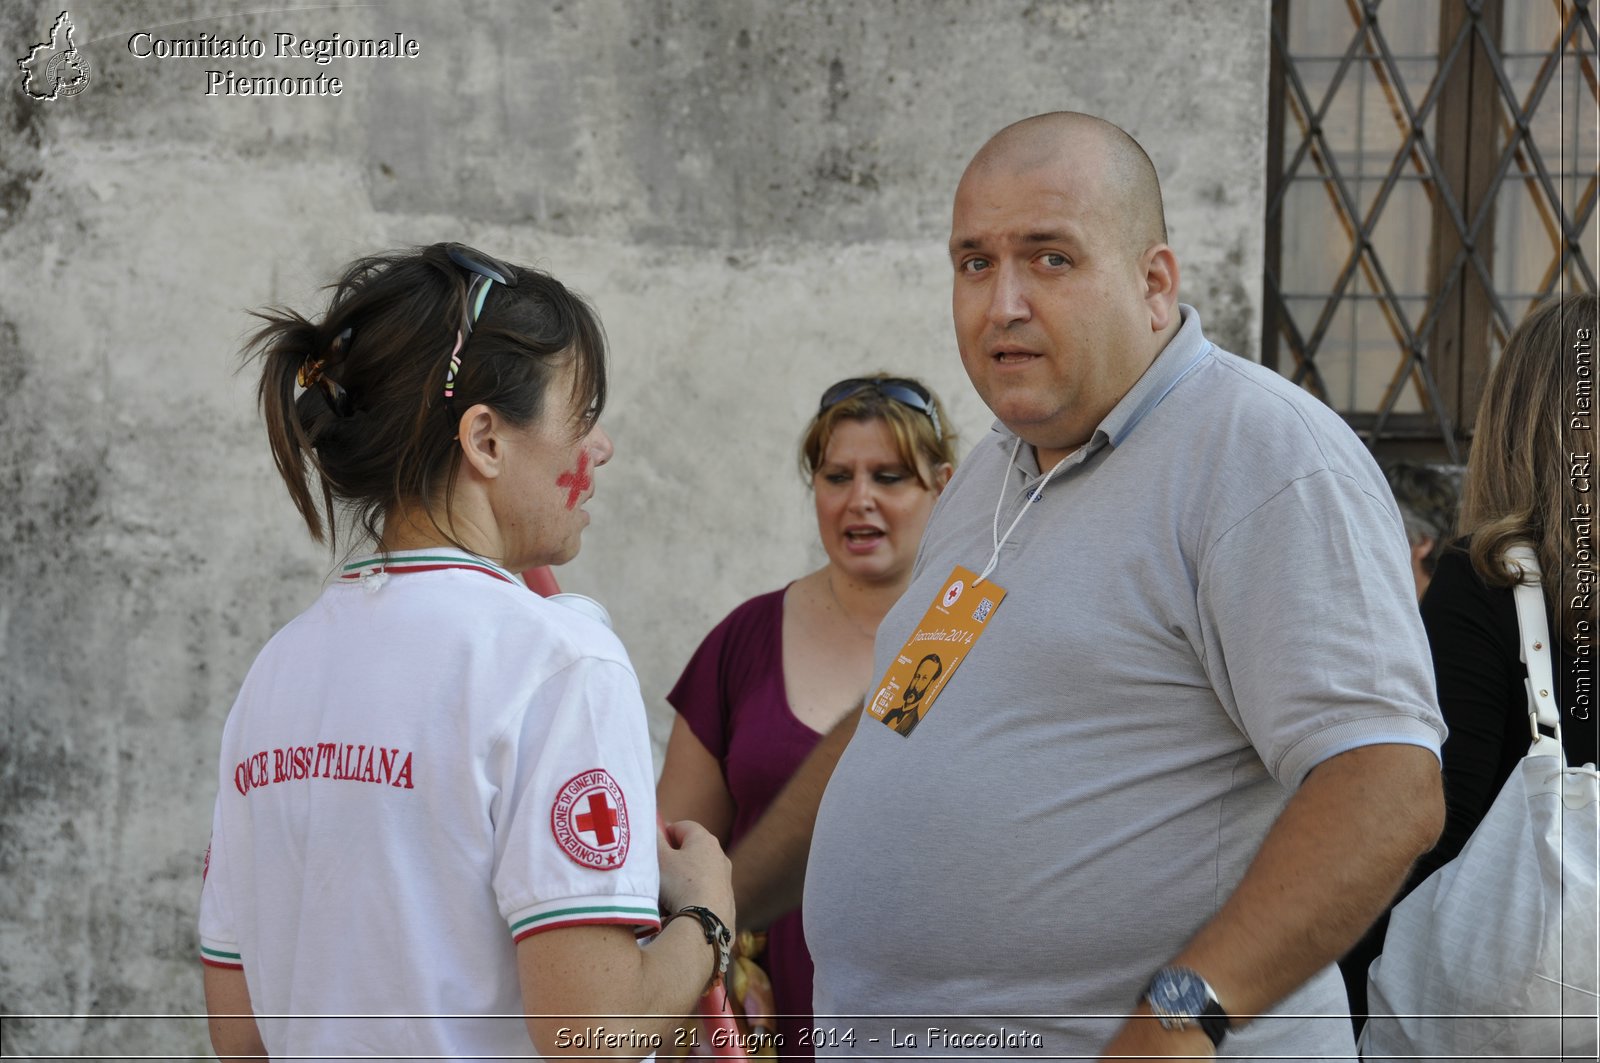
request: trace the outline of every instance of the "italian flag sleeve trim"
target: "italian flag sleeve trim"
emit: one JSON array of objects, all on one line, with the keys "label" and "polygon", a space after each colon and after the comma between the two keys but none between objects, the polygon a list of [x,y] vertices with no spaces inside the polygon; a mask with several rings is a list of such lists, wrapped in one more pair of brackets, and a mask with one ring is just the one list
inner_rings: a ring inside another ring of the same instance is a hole
[{"label": "italian flag sleeve trim", "polygon": [[206,965],[226,969],[243,970],[242,958],[240,953],[216,948],[202,943],[200,949],[202,963]]},{"label": "italian flag sleeve trim", "polygon": [[533,905],[514,914],[508,921],[513,940],[518,942],[533,934],[556,928],[586,925],[621,925],[633,927],[636,935],[641,937],[660,932],[660,914],[656,901],[650,898],[618,895],[600,897],[570,898]]}]

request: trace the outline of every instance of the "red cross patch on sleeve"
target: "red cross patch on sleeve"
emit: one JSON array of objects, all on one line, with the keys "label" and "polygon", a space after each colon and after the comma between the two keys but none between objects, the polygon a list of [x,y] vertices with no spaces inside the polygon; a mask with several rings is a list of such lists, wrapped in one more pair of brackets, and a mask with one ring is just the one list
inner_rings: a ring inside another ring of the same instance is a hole
[{"label": "red cross patch on sleeve", "polygon": [[630,833],[624,797],[620,785],[603,769],[591,769],[573,777],[559,789],[552,811],[552,829],[557,843],[572,860],[581,866],[602,871],[615,870],[623,866],[627,855]]}]

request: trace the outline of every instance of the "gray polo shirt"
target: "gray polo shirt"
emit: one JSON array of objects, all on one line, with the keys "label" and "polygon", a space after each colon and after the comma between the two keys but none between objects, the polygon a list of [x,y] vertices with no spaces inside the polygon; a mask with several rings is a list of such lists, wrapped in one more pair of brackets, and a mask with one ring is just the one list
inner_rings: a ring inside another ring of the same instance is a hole
[{"label": "gray polo shirt", "polygon": [[[1145,983],[1225,902],[1294,788],[1321,760],[1368,743],[1413,743],[1437,752],[1443,737],[1426,640],[1415,604],[1404,527],[1381,474],[1365,448],[1333,412],[1276,374],[1212,346],[1187,305],[1180,332],[1075,456],[1029,501],[1041,478],[1032,450],[998,425],[956,473],[930,520],[910,588],[881,624],[874,663],[881,676],[957,563],[981,572],[992,552],[997,499],[1001,532],[1026,507],[990,578],[1009,593],[931,710],[908,737],[865,717],[832,777],[819,812],[807,875],[804,915],[816,969],[816,1014],[891,1017],[845,1020],[857,1043],[829,1048],[869,1056],[960,1052],[1095,1056],[1136,1001]],[[1235,1054],[1354,1056],[1342,984],[1331,966],[1282,1004],[1274,1016],[1230,1036],[1223,1048]]]}]

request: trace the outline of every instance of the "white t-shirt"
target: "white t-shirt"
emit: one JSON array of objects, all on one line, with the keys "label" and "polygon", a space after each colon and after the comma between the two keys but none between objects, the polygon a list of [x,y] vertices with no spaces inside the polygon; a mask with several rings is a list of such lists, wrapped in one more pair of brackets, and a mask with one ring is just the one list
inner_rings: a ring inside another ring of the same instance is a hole
[{"label": "white t-shirt", "polygon": [[623,647],[604,625],[536,596],[506,571],[458,550],[429,549],[358,561],[266,645],[247,677],[224,728],[213,830],[199,914],[203,961],[244,970],[259,1028],[271,1055],[429,1054],[456,1057],[530,1054],[513,941],[553,927],[613,922],[650,934],[659,928],[653,772],[640,687]]}]

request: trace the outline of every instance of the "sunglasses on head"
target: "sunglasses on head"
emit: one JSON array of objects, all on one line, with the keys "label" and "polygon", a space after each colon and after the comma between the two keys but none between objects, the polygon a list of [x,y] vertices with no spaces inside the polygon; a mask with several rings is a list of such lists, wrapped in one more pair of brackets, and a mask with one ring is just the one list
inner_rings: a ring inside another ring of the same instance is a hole
[{"label": "sunglasses on head", "polygon": [[928,417],[934,428],[936,439],[943,442],[942,427],[930,392],[919,382],[903,378],[852,378],[834,384],[824,392],[820,401],[818,413],[825,411],[841,402],[867,391],[872,391],[890,400],[922,413]]},{"label": "sunglasses on head", "polygon": [[447,255],[454,264],[473,275],[468,288],[466,305],[462,326],[458,331],[455,345],[451,353],[444,389],[444,396],[447,401],[453,399],[455,378],[460,366],[460,352],[481,314],[493,283],[499,283],[508,288],[516,288],[518,275],[508,266],[461,244],[452,244],[447,247]]}]

